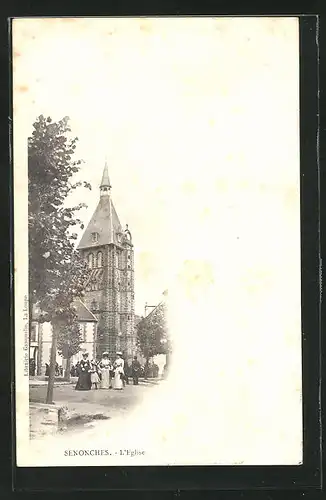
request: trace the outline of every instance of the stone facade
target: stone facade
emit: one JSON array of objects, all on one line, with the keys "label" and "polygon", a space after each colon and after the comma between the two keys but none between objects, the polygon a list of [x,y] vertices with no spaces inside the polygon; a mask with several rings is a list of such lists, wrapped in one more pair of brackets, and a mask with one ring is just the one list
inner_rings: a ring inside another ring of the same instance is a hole
[{"label": "stone facade", "polygon": [[128,227],[123,231],[112,201],[110,190],[111,189],[106,166],[104,170],[100,191],[100,200],[95,212],[82,237],[78,247],[91,271],[85,283],[85,293],[84,302],[98,320],[97,337],[97,357],[101,356],[104,351],[108,351],[110,357],[114,357],[117,351],[122,351],[125,357],[130,359],[136,352],[136,336],[134,322],[134,252],[131,235]]},{"label": "stone facade", "polygon": [[93,262],[94,266],[85,285],[85,294],[84,301],[86,305],[93,313],[98,321],[97,356],[101,355],[103,351],[108,351],[113,357],[118,349],[124,351],[127,357],[131,357],[136,350],[134,330],[134,254],[132,245],[127,243],[123,246],[108,245],[82,250],[83,255],[88,263]]}]

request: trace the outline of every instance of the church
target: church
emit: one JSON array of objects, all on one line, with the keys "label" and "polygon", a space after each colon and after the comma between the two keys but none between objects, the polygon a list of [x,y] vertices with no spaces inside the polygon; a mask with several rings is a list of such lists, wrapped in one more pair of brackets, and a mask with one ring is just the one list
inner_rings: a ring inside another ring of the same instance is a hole
[{"label": "church", "polygon": [[[76,306],[78,319],[84,338],[80,353],[73,357],[71,362],[76,363],[84,351],[88,352],[91,358],[100,357],[104,351],[108,352],[110,357],[114,358],[117,351],[122,351],[125,359],[131,359],[137,352],[137,337],[135,325],[134,296],[134,250],[131,233],[127,225],[123,229],[113,203],[107,162],[105,164],[102,179],[99,188],[99,202],[92,217],[81,238],[78,249],[91,271],[84,285],[85,296]],[[49,363],[52,332],[52,327],[50,323],[39,324],[38,315],[33,313],[33,317],[31,337],[30,358],[34,360],[37,375],[45,372],[45,363]],[[57,352],[57,361],[59,365],[65,365],[62,358]]]},{"label": "church", "polygon": [[94,315],[98,321],[97,328],[96,353],[98,357],[105,351],[109,352],[110,357],[114,357],[117,351],[122,351],[126,358],[131,358],[137,351],[135,325],[134,298],[134,251],[131,234],[128,225],[123,229],[113,203],[107,162],[105,164],[100,189],[98,205],[80,241],[78,248],[91,271],[85,285],[85,293],[84,302],[86,306]]}]

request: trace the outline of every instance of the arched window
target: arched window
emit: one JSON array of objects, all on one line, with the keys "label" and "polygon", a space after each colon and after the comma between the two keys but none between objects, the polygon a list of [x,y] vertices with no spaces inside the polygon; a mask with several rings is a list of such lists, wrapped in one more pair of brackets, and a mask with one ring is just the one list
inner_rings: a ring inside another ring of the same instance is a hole
[{"label": "arched window", "polygon": [[89,268],[93,268],[94,266],[94,257],[93,253],[90,253],[88,257],[88,264]]},{"label": "arched window", "polygon": [[97,254],[97,267],[102,267],[103,264],[102,259],[103,261],[102,253],[100,250]]}]

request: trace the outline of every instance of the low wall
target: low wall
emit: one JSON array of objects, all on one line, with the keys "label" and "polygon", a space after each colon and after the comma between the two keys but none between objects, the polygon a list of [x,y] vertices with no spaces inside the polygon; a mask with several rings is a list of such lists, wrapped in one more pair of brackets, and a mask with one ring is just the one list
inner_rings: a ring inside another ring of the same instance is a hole
[{"label": "low wall", "polygon": [[39,438],[43,436],[53,435],[60,430],[64,429],[66,427],[67,417],[67,411],[64,407],[52,404],[30,403],[29,409],[30,425],[30,438]]}]

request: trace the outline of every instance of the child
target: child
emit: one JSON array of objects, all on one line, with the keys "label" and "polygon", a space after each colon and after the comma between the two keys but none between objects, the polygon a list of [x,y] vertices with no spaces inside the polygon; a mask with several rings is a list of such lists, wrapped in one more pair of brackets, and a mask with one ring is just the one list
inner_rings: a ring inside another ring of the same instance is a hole
[{"label": "child", "polygon": [[97,367],[95,362],[93,361],[92,360],[91,367],[91,378],[92,388],[98,389],[98,385],[100,382],[99,376],[97,372]]}]

